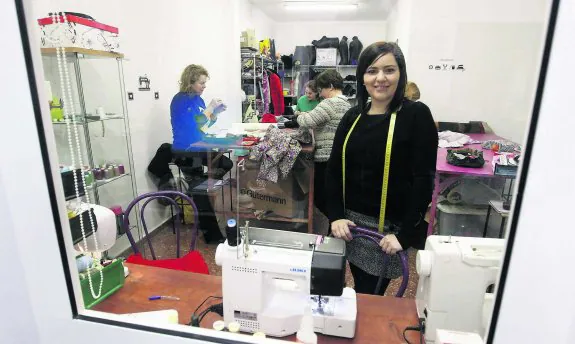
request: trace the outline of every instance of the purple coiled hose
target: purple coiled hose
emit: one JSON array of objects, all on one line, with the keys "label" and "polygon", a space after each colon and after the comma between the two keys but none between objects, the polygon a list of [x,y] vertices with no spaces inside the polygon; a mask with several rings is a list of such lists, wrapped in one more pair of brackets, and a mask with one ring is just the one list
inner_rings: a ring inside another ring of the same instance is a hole
[{"label": "purple coiled hose", "polygon": [[[384,235],[376,231],[360,227],[350,227],[350,230],[354,239],[357,238],[364,238],[372,241],[379,246],[380,241],[384,238]],[[402,282],[398,291],[395,297],[402,297],[407,287],[409,279],[409,268],[407,254],[405,250],[401,250],[403,251],[398,252],[402,265],[402,270],[403,274],[402,278]],[[378,295],[386,270],[387,266],[389,263],[389,255],[382,251],[384,259],[384,267],[382,272],[380,276],[374,293]]]}]

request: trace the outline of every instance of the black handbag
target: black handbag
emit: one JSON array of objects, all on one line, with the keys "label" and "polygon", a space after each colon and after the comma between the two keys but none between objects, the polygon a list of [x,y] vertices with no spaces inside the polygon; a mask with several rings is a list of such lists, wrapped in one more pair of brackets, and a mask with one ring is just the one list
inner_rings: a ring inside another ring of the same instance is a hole
[{"label": "black handbag", "polygon": [[460,149],[458,150],[448,149],[446,158],[448,163],[455,166],[475,168],[481,168],[485,163],[483,156],[483,151],[471,149]]}]

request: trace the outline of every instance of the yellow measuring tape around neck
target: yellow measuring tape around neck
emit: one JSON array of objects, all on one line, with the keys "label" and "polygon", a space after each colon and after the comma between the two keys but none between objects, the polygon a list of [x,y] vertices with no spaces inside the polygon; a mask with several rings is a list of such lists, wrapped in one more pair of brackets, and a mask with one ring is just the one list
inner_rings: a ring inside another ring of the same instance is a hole
[{"label": "yellow measuring tape around neck", "polygon": [[[384,229],[384,225],[386,206],[388,187],[390,163],[391,163],[391,155],[396,117],[395,111],[390,117],[390,121],[386,145],[383,177],[381,198],[380,213],[378,227],[379,232],[382,233]],[[344,207],[345,209],[346,173],[346,150],[349,138],[360,118],[362,114],[359,114],[346,136],[344,141],[342,155],[342,168],[343,190],[343,199]]]}]

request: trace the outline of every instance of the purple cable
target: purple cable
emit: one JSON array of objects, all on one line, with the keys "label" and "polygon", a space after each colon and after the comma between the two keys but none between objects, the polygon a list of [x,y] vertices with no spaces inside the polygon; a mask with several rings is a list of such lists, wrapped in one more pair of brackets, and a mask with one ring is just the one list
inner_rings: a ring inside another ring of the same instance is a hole
[{"label": "purple cable", "polygon": [[[358,227],[349,227],[353,235],[353,238],[363,238],[368,239],[375,243],[379,246],[380,240],[384,238],[384,235],[374,230]],[[407,254],[405,250],[401,250],[403,251],[398,252],[402,265],[402,269],[403,275],[402,282],[398,291],[395,297],[403,297],[408,284],[409,278],[409,267],[408,263]],[[385,267],[389,262],[389,257],[386,253],[382,251],[382,253],[384,256],[384,273],[385,271]]]}]

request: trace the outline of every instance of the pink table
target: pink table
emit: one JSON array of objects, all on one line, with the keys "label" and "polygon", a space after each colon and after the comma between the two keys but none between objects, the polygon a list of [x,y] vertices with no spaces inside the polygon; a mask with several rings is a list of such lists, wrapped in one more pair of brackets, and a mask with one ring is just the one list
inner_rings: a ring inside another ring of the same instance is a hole
[{"label": "pink table", "polygon": [[[438,148],[436,167],[436,172],[434,182],[434,189],[432,197],[428,230],[428,236],[432,234],[437,207],[437,200],[439,195],[444,188],[452,184],[456,178],[463,175],[488,178],[494,177],[493,169],[491,164],[494,154],[492,150],[483,149],[480,144],[467,145],[461,148],[468,148],[482,150],[485,163],[482,168],[471,168],[454,166],[447,163],[446,157],[448,148]],[[474,140],[481,142],[491,140],[505,140],[494,134],[467,134]],[[448,175],[453,177],[447,178],[442,182],[440,182],[441,175]]]}]

